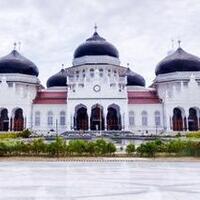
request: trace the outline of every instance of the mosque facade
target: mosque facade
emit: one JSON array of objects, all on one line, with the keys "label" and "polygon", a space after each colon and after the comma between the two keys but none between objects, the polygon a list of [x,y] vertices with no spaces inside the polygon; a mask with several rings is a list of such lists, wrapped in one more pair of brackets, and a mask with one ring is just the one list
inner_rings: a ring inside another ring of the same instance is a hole
[{"label": "mosque facade", "polygon": [[0,131],[4,132],[9,131],[20,131],[24,129],[29,129],[39,133],[45,134],[51,131],[55,131],[61,134],[65,132],[90,131],[121,132],[126,131],[138,134],[155,134],[192,131],[196,131],[200,129],[200,58],[189,53],[180,48],[172,52],[159,62],[155,69],[155,79],[150,87],[146,87],[144,78],[129,68],[120,65],[119,53],[116,47],[100,36],[95,29],[94,34],[75,49],[72,66],[64,69],[55,74],[48,79],[46,88],[42,86],[38,77],[39,71],[36,65],[31,61],[23,56],[15,49],[9,54],[0,59]]}]

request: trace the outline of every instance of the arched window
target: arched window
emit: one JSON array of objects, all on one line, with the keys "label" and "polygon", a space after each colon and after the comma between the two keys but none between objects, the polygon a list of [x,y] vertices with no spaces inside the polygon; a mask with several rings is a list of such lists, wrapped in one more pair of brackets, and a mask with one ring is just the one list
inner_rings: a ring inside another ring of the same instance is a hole
[{"label": "arched window", "polygon": [[65,125],[65,111],[61,111],[60,114],[60,125],[63,126]]},{"label": "arched window", "polygon": [[161,124],[161,118],[160,113],[161,112],[157,111],[155,113],[155,124],[156,126],[160,126]]},{"label": "arched window", "polygon": [[135,125],[134,113],[135,112],[131,111],[129,113],[129,124],[131,127]]},{"label": "arched window", "polygon": [[76,71],[76,79],[80,78],[79,77],[79,71]]},{"label": "arched window", "polygon": [[94,77],[94,69],[92,69],[94,68],[90,69],[90,76],[93,77]]},{"label": "arched window", "polygon": [[41,112],[37,111],[35,113],[35,126],[40,126],[40,113]]},{"label": "arched window", "polygon": [[142,114],[142,126],[148,126],[148,116],[146,111],[143,111]]},{"label": "arched window", "polygon": [[85,78],[86,74],[85,73],[85,69],[83,69],[82,74],[83,78]]},{"label": "arched window", "polygon": [[117,71],[115,69],[114,71],[114,75],[116,78],[117,74]]},{"label": "arched window", "polygon": [[103,77],[103,69],[99,69],[99,76],[102,77]]},{"label": "arched window", "polygon": [[48,114],[47,122],[48,126],[53,126],[53,112],[49,111]]},{"label": "arched window", "polygon": [[111,75],[111,71],[112,70],[108,69],[108,74],[109,78]]}]

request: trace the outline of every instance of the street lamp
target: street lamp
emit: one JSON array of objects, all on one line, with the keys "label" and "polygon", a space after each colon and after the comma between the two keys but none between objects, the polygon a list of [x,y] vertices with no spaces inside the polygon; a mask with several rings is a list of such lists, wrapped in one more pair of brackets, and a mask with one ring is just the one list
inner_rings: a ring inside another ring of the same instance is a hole
[{"label": "street lamp", "polygon": [[56,137],[58,137],[58,119],[56,119]]}]

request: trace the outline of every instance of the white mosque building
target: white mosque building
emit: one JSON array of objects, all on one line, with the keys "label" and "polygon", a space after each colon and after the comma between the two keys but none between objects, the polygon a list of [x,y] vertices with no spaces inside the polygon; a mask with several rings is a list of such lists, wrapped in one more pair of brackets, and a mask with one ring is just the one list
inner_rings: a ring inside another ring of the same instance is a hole
[{"label": "white mosque building", "polygon": [[185,131],[195,131],[200,129],[200,58],[190,54],[179,47],[158,63],[155,70],[156,77],[150,87],[145,87],[145,81],[142,76],[132,71],[128,68],[120,65],[119,53],[115,46],[108,42],[98,34],[95,29],[94,34],[75,49],[72,66],[62,70],[48,79],[46,89],[41,84],[38,78],[39,70],[35,64],[23,56],[15,49],[9,54],[0,59],[0,131],[20,131],[27,128],[35,131],[39,133],[47,133],[48,131],[57,129],[60,134],[64,132],[91,131],[128,131],[139,134],[147,134],[168,132],[169,133]]}]

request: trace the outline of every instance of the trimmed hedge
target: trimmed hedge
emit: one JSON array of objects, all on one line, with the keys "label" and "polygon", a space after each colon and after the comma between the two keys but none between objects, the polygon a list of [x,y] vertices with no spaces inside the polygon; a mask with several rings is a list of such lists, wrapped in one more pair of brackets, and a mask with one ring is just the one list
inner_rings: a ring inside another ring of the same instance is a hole
[{"label": "trimmed hedge", "polygon": [[57,137],[55,141],[50,143],[46,143],[43,139],[34,139],[32,142],[26,143],[22,141],[11,142],[5,141],[0,142],[0,156],[18,156],[22,155],[33,156],[51,156],[55,157],[64,156],[83,156],[81,155],[88,156],[102,156],[107,155],[111,156],[112,155],[116,152],[116,148],[115,145],[102,139],[97,140],[93,142],[93,141],[76,140],[70,141],[68,145],[65,140],[61,137]]},{"label": "trimmed hedge", "polygon": [[23,138],[27,138],[31,135],[31,131],[27,129],[25,130],[24,130],[20,132],[14,132],[0,133],[0,140],[3,139],[14,139],[19,137]]},{"label": "trimmed hedge", "polygon": [[[115,145],[102,139],[99,139],[95,141],[73,140],[68,143],[61,137],[56,137],[56,140],[48,144],[44,139],[35,139],[30,142],[26,142],[14,140],[11,141],[7,140],[0,140],[0,156],[50,156],[54,157],[65,156],[114,156],[116,149]],[[128,155],[132,155],[144,157],[154,157],[159,155],[170,156],[193,156],[200,157],[200,142],[194,141],[184,141],[177,139],[178,140],[173,140],[166,142],[160,141],[162,140],[157,140],[141,144],[139,147],[135,148],[134,144],[129,144],[126,148],[126,152]]]},{"label": "trimmed hedge", "polygon": [[163,142],[159,140],[154,141],[145,143],[140,145],[136,150],[138,155],[141,156],[154,157],[157,155],[155,154],[163,153],[170,156],[172,155],[179,156],[200,156],[200,142],[192,141],[181,141],[180,139],[178,140],[172,140],[168,142]]},{"label": "trimmed hedge", "polygon": [[195,131],[197,132],[192,132],[187,134],[186,137],[189,138],[200,138],[200,131]]}]

